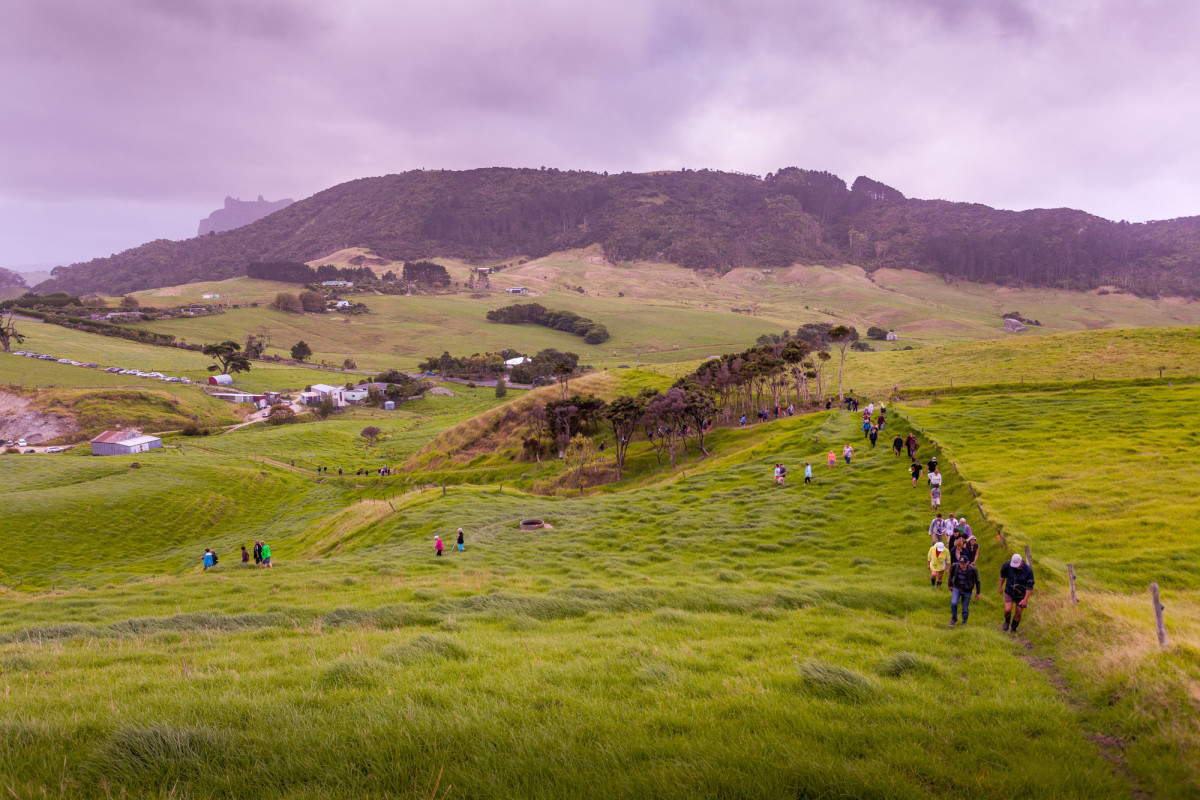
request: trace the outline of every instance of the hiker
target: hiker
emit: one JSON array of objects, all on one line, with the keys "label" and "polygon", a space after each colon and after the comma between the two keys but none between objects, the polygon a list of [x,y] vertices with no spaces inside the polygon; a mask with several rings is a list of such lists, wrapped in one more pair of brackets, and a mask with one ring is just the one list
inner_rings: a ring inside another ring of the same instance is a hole
[{"label": "hiker", "polygon": [[854,449],[850,444],[846,444],[843,449],[843,456],[847,465],[851,464],[851,459],[854,454]]},{"label": "hiker", "polygon": [[942,542],[936,542],[929,550],[927,554],[927,561],[930,572],[931,583],[931,587],[938,587],[941,585],[944,573],[946,569],[948,560],[948,552],[945,546]]},{"label": "hiker", "polygon": [[976,564],[979,552],[979,545],[973,533],[969,533],[964,543],[963,550],[963,555],[972,565]]},{"label": "hiker", "polygon": [[1024,564],[1022,556],[1015,553],[1007,564],[1002,565],[1000,572],[1000,582],[999,589],[1004,597],[1004,631],[1011,631],[1015,633],[1021,621],[1022,616],[1034,587],[1034,577],[1032,569],[1028,564]]},{"label": "hiker", "polygon": [[942,540],[944,521],[942,513],[937,513],[935,517],[931,522],[928,531],[931,538],[931,545],[936,543]]},{"label": "hiker", "polygon": [[781,464],[777,463],[774,466],[773,480],[775,484],[780,484],[781,468]]},{"label": "hiker", "polygon": [[938,467],[936,454],[929,461],[926,466],[927,475],[929,476],[930,484],[932,486],[932,475],[936,472]]},{"label": "hiker", "polygon": [[910,432],[905,441],[907,452],[910,458],[915,458],[916,453],[920,446],[918,441],[914,434]]},{"label": "hiker", "polygon": [[913,458],[910,467],[910,472],[912,476],[912,484],[915,489],[922,470],[921,464]]},{"label": "hiker", "polygon": [[340,465],[338,468],[338,475],[341,476],[343,475],[343,469]]},{"label": "hiker", "polygon": [[795,410],[794,404],[789,403],[786,410],[788,417],[794,416]]},{"label": "hiker", "polygon": [[435,548],[437,557],[441,557],[443,554],[443,543],[439,535],[435,535]]},{"label": "hiker", "polygon": [[973,533],[965,517],[958,520],[958,521],[962,528],[965,537],[969,539],[973,538]]},{"label": "hiker", "polygon": [[213,553],[210,549],[206,548],[202,557],[203,571],[205,571],[214,566],[215,562]]},{"label": "hiker", "polygon": [[825,406],[827,411],[831,410],[832,404],[832,400],[831,398],[827,398]]},{"label": "hiker", "polygon": [[257,567],[262,564],[262,541],[255,540],[253,548],[253,552],[254,562]]},{"label": "hiker", "polygon": [[897,435],[893,440],[892,447],[894,451],[895,457],[899,457],[901,450],[904,445],[904,441],[901,437]]},{"label": "hiker", "polygon": [[813,476],[812,467],[810,463],[806,461],[804,469],[804,484],[811,484]]},{"label": "hiker", "polygon": [[465,550],[465,541],[463,529],[460,527],[457,531],[457,539],[456,537],[457,548],[460,552]]},{"label": "hiker", "polygon": [[827,459],[829,469],[834,469],[836,462],[836,456],[834,450],[830,450]]},{"label": "hiker", "polygon": [[876,445],[879,434],[879,429],[873,426],[870,429],[868,436],[870,440],[872,449],[874,449]]},{"label": "hiker", "polygon": [[261,546],[262,550],[262,568],[273,568],[271,561],[271,554],[269,545],[264,541]]},{"label": "hiker", "polygon": [[957,625],[958,608],[961,603],[962,611],[962,621],[965,626],[968,620],[970,599],[973,590],[977,600],[981,594],[981,583],[977,569],[970,561],[960,558],[951,565],[947,582],[951,591],[951,627]]},{"label": "hiker", "polygon": [[874,402],[869,403],[866,409],[866,416],[869,418],[874,412]]},{"label": "hiker", "polygon": [[747,421],[746,416],[745,414],[741,414],[739,425],[741,426],[745,426]]},{"label": "hiker", "polygon": [[241,547],[241,563],[246,564],[249,562],[250,556],[249,552],[243,544]]},{"label": "hiker", "polygon": [[940,486],[933,486],[931,489],[931,510],[935,511],[940,508],[941,500],[942,499]]},{"label": "hiker", "polygon": [[937,467],[936,462],[935,462],[928,475],[928,480],[930,488],[938,488],[939,490],[942,485],[943,479],[941,474]]},{"label": "hiker", "polygon": [[864,433],[864,438],[869,438],[871,429],[871,423],[869,418],[864,417],[861,427]]}]

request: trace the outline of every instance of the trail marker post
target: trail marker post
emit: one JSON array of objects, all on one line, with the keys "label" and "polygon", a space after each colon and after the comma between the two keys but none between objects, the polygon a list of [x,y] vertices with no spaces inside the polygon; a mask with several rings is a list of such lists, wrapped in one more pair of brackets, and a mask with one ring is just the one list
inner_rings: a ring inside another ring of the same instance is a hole
[{"label": "trail marker post", "polygon": [[1067,567],[1069,582],[1070,593],[1073,603],[1078,604],[1078,600],[1076,592],[1076,579],[1073,564],[1068,564]]},{"label": "trail marker post", "polygon": [[1163,615],[1163,607],[1160,601],[1159,587],[1157,583],[1150,583],[1150,589],[1155,617],[1156,629],[1159,645],[1165,649],[1168,645]]}]

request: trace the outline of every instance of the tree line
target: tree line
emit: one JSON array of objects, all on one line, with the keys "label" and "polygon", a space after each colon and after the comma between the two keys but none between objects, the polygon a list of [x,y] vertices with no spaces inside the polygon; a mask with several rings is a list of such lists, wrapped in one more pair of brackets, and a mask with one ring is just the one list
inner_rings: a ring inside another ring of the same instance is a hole
[{"label": "tree line", "polygon": [[539,303],[517,303],[488,311],[486,316],[489,321],[507,324],[531,323],[580,336],[589,344],[600,344],[610,338],[606,326],[569,311],[547,309]]}]

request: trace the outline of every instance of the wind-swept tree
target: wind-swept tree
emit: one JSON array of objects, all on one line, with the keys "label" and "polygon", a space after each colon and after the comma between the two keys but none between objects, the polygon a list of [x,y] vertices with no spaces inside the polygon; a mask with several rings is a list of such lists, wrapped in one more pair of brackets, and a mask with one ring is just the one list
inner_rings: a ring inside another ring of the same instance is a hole
[{"label": "wind-swept tree", "polygon": [[19,332],[16,326],[16,320],[11,311],[4,314],[0,319],[0,344],[5,352],[11,352],[11,347],[13,342],[19,345],[24,342],[24,335]]},{"label": "wind-swept tree", "polygon": [[242,350],[241,345],[237,342],[228,340],[221,343],[205,345],[201,352],[217,361],[217,364],[208,367],[209,371],[231,374],[244,371],[249,371],[251,367],[250,360]]},{"label": "wind-swept tree", "polygon": [[605,417],[613,430],[616,450],[617,480],[621,479],[627,451],[630,442],[642,417],[645,413],[648,400],[647,392],[637,395],[622,395],[610,403],[605,410]]},{"label": "wind-swept tree", "polygon": [[574,476],[579,490],[579,496],[583,496],[583,477],[586,467],[592,462],[594,455],[594,445],[592,439],[581,434],[577,434],[565,445],[564,462],[568,472]]},{"label": "wind-swept tree", "polygon": [[838,348],[840,352],[840,360],[838,378],[838,389],[839,399],[844,399],[843,388],[843,375],[846,352],[852,342],[858,340],[857,332],[852,328],[842,325],[838,325],[829,330],[828,337]]}]

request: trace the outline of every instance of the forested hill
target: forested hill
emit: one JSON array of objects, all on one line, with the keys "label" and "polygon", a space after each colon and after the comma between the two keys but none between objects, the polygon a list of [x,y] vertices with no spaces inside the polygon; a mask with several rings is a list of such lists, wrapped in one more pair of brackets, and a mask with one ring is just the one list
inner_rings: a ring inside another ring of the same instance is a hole
[{"label": "forested hill", "polygon": [[862,176],[850,187],[835,175],[790,167],[762,177],[705,170],[612,175],[573,171],[493,168],[464,171],[421,171],[357,180],[335,186],[244,227],[182,241],[158,240],[113,256],[57,269],[36,291],[123,293],[145,288],[244,275],[249,262],[316,259],[342,248],[360,245],[394,261],[444,256],[478,260],[540,255],[599,243],[610,260],[661,259],[690,268],[723,271],[740,266],[782,266],[797,262],[852,262],[867,268],[904,267],[942,273],[976,281],[1085,288],[1111,283],[1141,293],[1200,295],[1200,216],[1143,224],[1116,223],[1075,210],[998,211],[981,205],[910,199],[894,189]]}]

